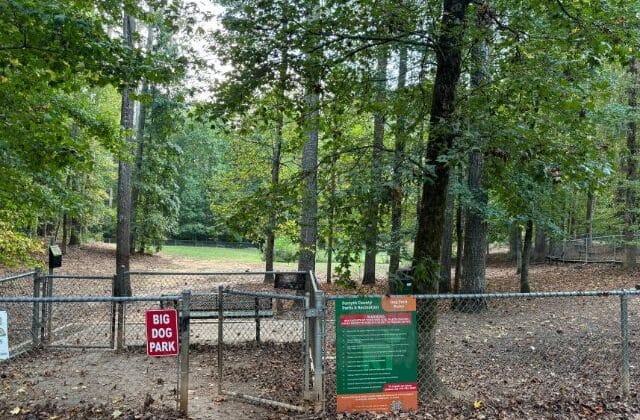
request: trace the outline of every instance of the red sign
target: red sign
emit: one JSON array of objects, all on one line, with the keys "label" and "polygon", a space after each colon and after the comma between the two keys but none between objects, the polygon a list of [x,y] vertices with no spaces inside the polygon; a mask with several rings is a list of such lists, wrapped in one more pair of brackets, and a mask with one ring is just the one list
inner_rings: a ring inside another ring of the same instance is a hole
[{"label": "red sign", "polygon": [[147,355],[151,357],[156,357],[173,356],[178,355],[178,330],[177,311],[173,309],[168,309],[164,310],[147,310],[146,312]]}]

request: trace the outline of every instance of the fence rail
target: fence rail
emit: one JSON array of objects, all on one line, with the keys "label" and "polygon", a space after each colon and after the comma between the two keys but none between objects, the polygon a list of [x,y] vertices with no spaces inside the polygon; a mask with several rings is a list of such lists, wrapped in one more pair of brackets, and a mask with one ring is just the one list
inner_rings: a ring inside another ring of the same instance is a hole
[{"label": "fence rail", "polygon": [[[551,261],[570,262],[597,263],[621,263],[625,257],[624,253],[628,242],[622,235],[608,235],[606,236],[597,236],[566,239],[556,242],[551,242],[547,256],[547,259]],[[636,242],[636,246],[640,236],[636,235],[634,242]]]},{"label": "fence rail", "polygon": [[[336,416],[336,330],[335,301],[355,295],[324,295],[313,273],[305,273],[305,292],[274,290],[273,273],[128,273],[137,297],[109,297],[115,276],[43,276],[34,272],[0,282],[0,309],[8,312],[10,320],[9,339],[15,353],[37,348],[47,352],[60,348],[115,349],[119,344],[130,351],[145,348],[144,313],[149,309],[175,306],[180,316],[181,346],[190,351],[173,361],[152,362],[141,354],[134,360],[150,372],[156,369],[153,399],[169,392],[185,411],[190,393],[210,399],[211,383],[217,383],[218,393],[284,410],[324,412],[327,417]],[[604,403],[640,393],[640,289],[599,291],[425,295],[408,295],[417,298],[418,360],[418,384],[421,397],[420,408],[446,418],[444,408],[456,403],[440,399],[445,390],[456,390],[468,400],[479,401],[498,410],[518,410],[544,418],[539,401],[569,404],[573,401],[590,401],[596,394]],[[46,294],[45,281],[51,281],[52,295]],[[94,296],[78,295],[90,291]]]}]

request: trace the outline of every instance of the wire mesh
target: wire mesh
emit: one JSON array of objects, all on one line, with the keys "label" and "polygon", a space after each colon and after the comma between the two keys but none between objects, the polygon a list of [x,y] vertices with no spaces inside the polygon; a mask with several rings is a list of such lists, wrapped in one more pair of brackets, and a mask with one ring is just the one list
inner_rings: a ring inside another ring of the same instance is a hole
[{"label": "wire mesh", "polygon": [[[304,403],[305,359],[305,309],[301,297],[272,294],[269,298],[263,294],[243,291],[225,290],[223,294],[223,309],[230,312],[222,321],[221,354],[222,366],[216,364],[215,380],[220,382],[223,392],[231,392],[301,407]],[[279,300],[279,303],[273,302],[273,314],[257,317],[234,317],[229,310],[237,306],[238,299],[244,299],[250,306],[256,298]],[[192,323],[192,328],[198,324]]]},{"label": "wire mesh", "polygon": [[[7,333],[10,354],[18,354],[31,349],[34,345],[34,329],[38,326],[33,324],[34,316],[34,311],[39,308],[31,302],[14,303],[0,302],[0,311],[5,311],[7,314],[7,322],[11,323],[12,327]],[[16,274],[0,279],[0,297],[6,297],[33,296],[36,276],[36,271]],[[36,292],[39,293],[39,286]]]},{"label": "wire mesh", "polygon": [[[605,395],[613,400],[620,394],[621,343],[620,296],[604,294],[599,296],[564,296],[527,298],[522,296],[463,299],[417,297],[418,379],[421,409],[433,414],[451,415],[451,407],[462,401],[475,401],[480,406],[492,406],[497,414],[504,410],[510,413],[521,412],[523,416],[532,412],[544,413],[547,408],[539,406],[542,400],[548,406],[568,404],[573,400],[590,401],[597,395]],[[326,413],[332,416],[336,414],[336,351],[335,302],[329,299],[326,310],[325,366],[326,370]],[[640,361],[635,354],[640,325],[631,330],[631,368],[632,390],[637,389],[638,381],[634,372]],[[640,313],[640,298],[631,299],[629,314],[630,320]],[[460,414],[472,404],[461,404]]]},{"label": "wire mesh", "polygon": [[298,272],[244,272],[230,273],[196,272],[191,273],[179,272],[132,272],[127,274],[130,280],[133,295],[164,294],[178,294],[185,290],[191,290],[193,294],[202,293],[216,293],[220,284],[240,290],[251,291],[259,291],[287,295],[293,294],[291,290],[279,289],[274,288],[274,274],[298,274]]},{"label": "wire mesh", "polygon": [[[114,327],[111,309],[120,300],[127,300],[123,305],[134,305],[142,310],[158,308],[162,297],[126,298],[61,296],[51,298],[11,297],[1,296],[0,308],[15,308],[9,313],[24,310],[25,305],[30,315],[32,305],[36,304],[41,308],[52,307],[51,332],[43,334],[43,345],[39,350],[18,356],[13,352],[10,359],[2,363],[2,386],[8,401],[14,404],[45,404],[55,401],[65,404],[95,404],[105,410],[135,408],[145,410],[152,405],[154,409],[175,409],[178,385],[177,357],[157,358],[147,357],[144,344],[145,336],[141,337],[140,346],[131,346],[123,352],[103,351],[112,348]],[[9,318],[8,326],[11,351],[20,347],[20,343],[13,343],[12,331],[25,329],[14,319]],[[46,323],[41,324],[46,330]]]}]

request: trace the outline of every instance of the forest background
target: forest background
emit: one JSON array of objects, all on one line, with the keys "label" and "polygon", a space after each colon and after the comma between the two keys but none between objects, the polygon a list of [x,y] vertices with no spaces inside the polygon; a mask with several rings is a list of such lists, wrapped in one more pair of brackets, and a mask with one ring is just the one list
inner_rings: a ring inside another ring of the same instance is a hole
[{"label": "forest background", "polygon": [[[521,275],[520,291],[529,291],[527,272],[530,259],[541,259],[564,238],[618,233],[625,248],[625,267],[636,266],[638,218],[637,119],[639,3],[626,1],[542,0],[496,1],[219,1],[215,5],[177,1],[117,2],[1,0],[0,13],[0,265],[32,264],[43,249],[43,238],[54,237],[64,249],[90,239],[118,238],[116,271],[127,271],[131,253],[156,252],[167,238],[255,243],[264,255],[266,271],[273,269],[273,260],[298,261],[300,270],[315,269],[318,254],[333,279],[347,285],[391,279],[401,265],[412,266],[418,292],[483,292],[485,285],[485,265],[488,243],[508,243]],[[363,264],[362,277],[353,274],[353,264]],[[375,262],[389,264],[382,273]]]}]

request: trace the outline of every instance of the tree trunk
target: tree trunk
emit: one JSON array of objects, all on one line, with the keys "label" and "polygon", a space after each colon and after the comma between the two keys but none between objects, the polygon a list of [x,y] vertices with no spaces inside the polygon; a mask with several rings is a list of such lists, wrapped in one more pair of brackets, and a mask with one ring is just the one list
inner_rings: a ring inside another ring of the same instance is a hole
[{"label": "tree trunk", "polygon": [[586,239],[588,247],[590,248],[592,244],[593,236],[593,217],[595,202],[595,196],[590,188],[587,194],[586,213],[587,230],[586,235]]},{"label": "tree trunk", "polygon": [[[123,274],[129,271],[130,263],[130,227],[131,205],[131,165],[125,160],[120,160],[118,168],[118,196],[117,219],[116,246],[116,273],[119,280],[113,293],[117,296],[131,296],[131,287],[129,279]],[[122,91],[121,116],[121,125],[123,129],[129,131],[133,129],[133,104],[130,98],[132,87],[126,83]],[[133,42],[134,22],[133,18],[125,13],[123,21],[123,37],[125,45],[133,48]],[[132,143],[132,138],[129,135],[125,141]]]},{"label": "tree trunk", "polygon": [[459,293],[461,288],[462,266],[464,251],[464,243],[463,236],[464,230],[462,213],[463,215],[463,204],[460,195],[458,193],[456,211],[456,261],[454,277],[454,293]]},{"label": "tree trunk", "polygon": [[[456,138],[455,128],[456,90],[461,71],[462,53],[462,46],[465,30],[464,19],[469,0],[444,0],[439,34],[435,48],[437,63],[430,117],[430,137],[426,150],[426,163],[428,168],[433,168],[425,177],[422,188],[422,201],[420,210],[414,248],[413,265],[415,276],[414,286],[416,292],[429,294],[438,292],[438,275],[444,225],[444,218],[449,180],[449,166],[443,156],[447,156]],[[418,307],[418,365],[424,379],[419,383],[419,394],[425,400],[445,393],[445,388],[437,375],[435,359],[435,329],[437,322],[437,302],[433,300],[420,300]]]},{"label": "tree trunk", "polygon": [[[282,139],[282,133],[284,125],[284,116],[286,80],[288,67],[288,63],[287,58],[288,52],[285,48],[282,54],[282,62],[280,63],[279,86],[279,107],[275,130],[272,157],[271,180],[271,189],[275,192],[279,184],[281,161]],[[274,270],[275,242],[275,232],[277,228],[277,206],[271,206],[267,230],[265,250],[265,271],[270,272]],[[270,283],[274,281],[273,274],[266,274],[263,282]]]},{"label": "tree trunk", "polygon": [[[81,245],[80,228],[80,223],[79,219],[77,215],[73,215],[68,222],[69,232],[69,246],[77,246]],[[78,179],[75,177],[71,177],[71,190],[77,193],[79,189],[78,184]]]},{"label": "tree trunk", "polygon": [[375,84],[376,88],[375,104],[377,109],[374,115],[374,125],[369,202],[366,213],[367,221],[367,228],[365,234],[365,250],[364,271],[362,284],[375,284],[376,278],[376,262],[378,231],[381,196],[382,192],[380,187],[382,172],[382,154],[385,124],[385,113],[382,108],[385,103],[385,93],[388,57],[386,49],[382,49],[378,58]]},{"label": "tree trunk", "polygon": [[[469,294],[480,294],[485,292],[486,286],[485,274],[487,231],[487,221],[482,212],[488,203],[488,195],[483,185],[483,156],[481,150],[476,148],[471,153],[468,171],[468,186],[474,201],[472,205],[467,207],[465,221],[464,249],[462,278],[460,293]],[[486,307],[486,302],[482,299],[464,299],[459,302],[457,309],[472,312],[483,311]]]},{"label": "tree trunk", "polygon": [[[400,253],[403,241],[401,229],[402,225],[402,214],[403,186],[402,176],[406,139],[406,123],[405,110],[403,106],[398,106],[395,134],[394,169],[393,170],[393,189],[391,195],[391,247],[389,253],[389,278],[391,279],[398,270],[400,262]],[[408,53],[406,44],[401,44],[399,52],[399,69],[396,96],[400,98],[404,95],[404,90],[406,85],[407,63],[407,59]],[[450,254],[449,256],[449,267],[450,265]]]},{"label": "tree trunk", "polygon": [[518,235],[522,235],[518,225],[515,222],[511,224],[509,238],[509,248],[508,257],[509,261],[518,263],[518,255],[521,249],[521,242]]},{"label": "tree trunk", "polygon": [[[139,231],[136,218],[138,198],[139,196],[144,156],[144,136],[146,120],[148,115],[147,102],[150,98],[146,98],[150,91],[148,81],[144,79],[141,91],[143,99],[139,104],[139,109],[136,133],[136,142],[135,169],[133,173],[132,185],[131,214],[130,218],[132,227],[131,231],[130,248],[130,253],[135,253],[136,247],[136,240],[139,235]],[[152,50],[154,39],[154,29],[151,24],[148,29],[146,49],[148,52]],[[139,251],[144,254],[144,247]]]},{"label": "tree trunk", "polygon": [[[484,212],[488,204],[488,193],[484,186],[484,160],[483,151],[486,140],[483,133],[474,138],[474,144],[469,157],[468,175],[467,184],[471,195],[472,203],[466,208],[462,281],[460,293],[469,294],[478,294],[485,293],[486,285],[485,273],[486,269],[487,243],[487,222]],[[478,96],[487,80],[490,61],[490,50],[488,42],[488,29],[490,24],[487,7],[482,6],[477,11],[476,28],[479,34],[479,38],[475,40],[472,50],[472,62],[471,83],[472,95]],[[459,302],[458,309],[471,312],[478,312],[486,309],[486,301],[482,299],[464,299]]]},{"label": "tree trunk", "polygon": [[62,232],[61,251],[63,255],[66,255],[67,251],[68,236],[69,226],[69,216],[67,211],[63,211],[63,215],[62,217],[63,221],[62,226]]},{"label": "tree trunk", "polygon": [[317,233],[317,172],[319,116],[319,94],[321,88],[317,80],[307,89],[306,100],[305,128],[306,140],[303,146],[302,161],[302,170],[304,181],[304,189],[302,202],[301,223],[301,241],[298,270],[303,271],[310,271],[315,270],[315,264]]},{"label": "tree trunk", "polygon": [[533,228],[533,220],[528,220],[526,224],[525,236],[523,245],[522,250],[521,266],[520,275],[520,293],[527,293],[531,292],[528,279],[528,271],[531,251]]},{"label": "tree trunk", "polygon": [[336,173],[337,153],[334,152],[331,159],[330,176],[330,194],[329,201],[328,224],[327,251],[327,274],[326,278],[327,284],[332,284],[332,264],[334,236],[335,203],[336,185]]},{"label": "tree trunk", "polygon": [[517,247],[516,252],[516,274],[520,274],[522,265],[522,228],[519,224],[515,226],[515,235],[514,239]]},{"label": "tree trunk", "polygon": [[439,293],[449,293],[451,290],[451,277],[452,255],[453,227],[455,196],[450,185],[446,199],[445,222],[442,243],[440,266]]},{"label": "tree trunk", "polygon": [[[626,244],[625,251],[624,268],[629,269],[635,269],[637,264],[636,260],[637,258],[638,248],[635,242],[636,219],[635,215],[636,207],[636,187],[635,183],[637,180],[637,150],[636,139],[637,123],[634,117],[627,125],[627,140],[626,179],[627,181],[625,199],[624,228],[623,233]],[[630,66],[631,82],[632,84],[629,90],[629,108],[636,112],[637,106],[638,61],[633,57]]]},{"label": "tree trunk", "polygon": [[535,243],[533,251],[533,256],[532,260],[535,262],[544,262],[546,258],[548,252],[547,243],[547,237],[544,229],[540,225],[536,225],[535,234]]}]

